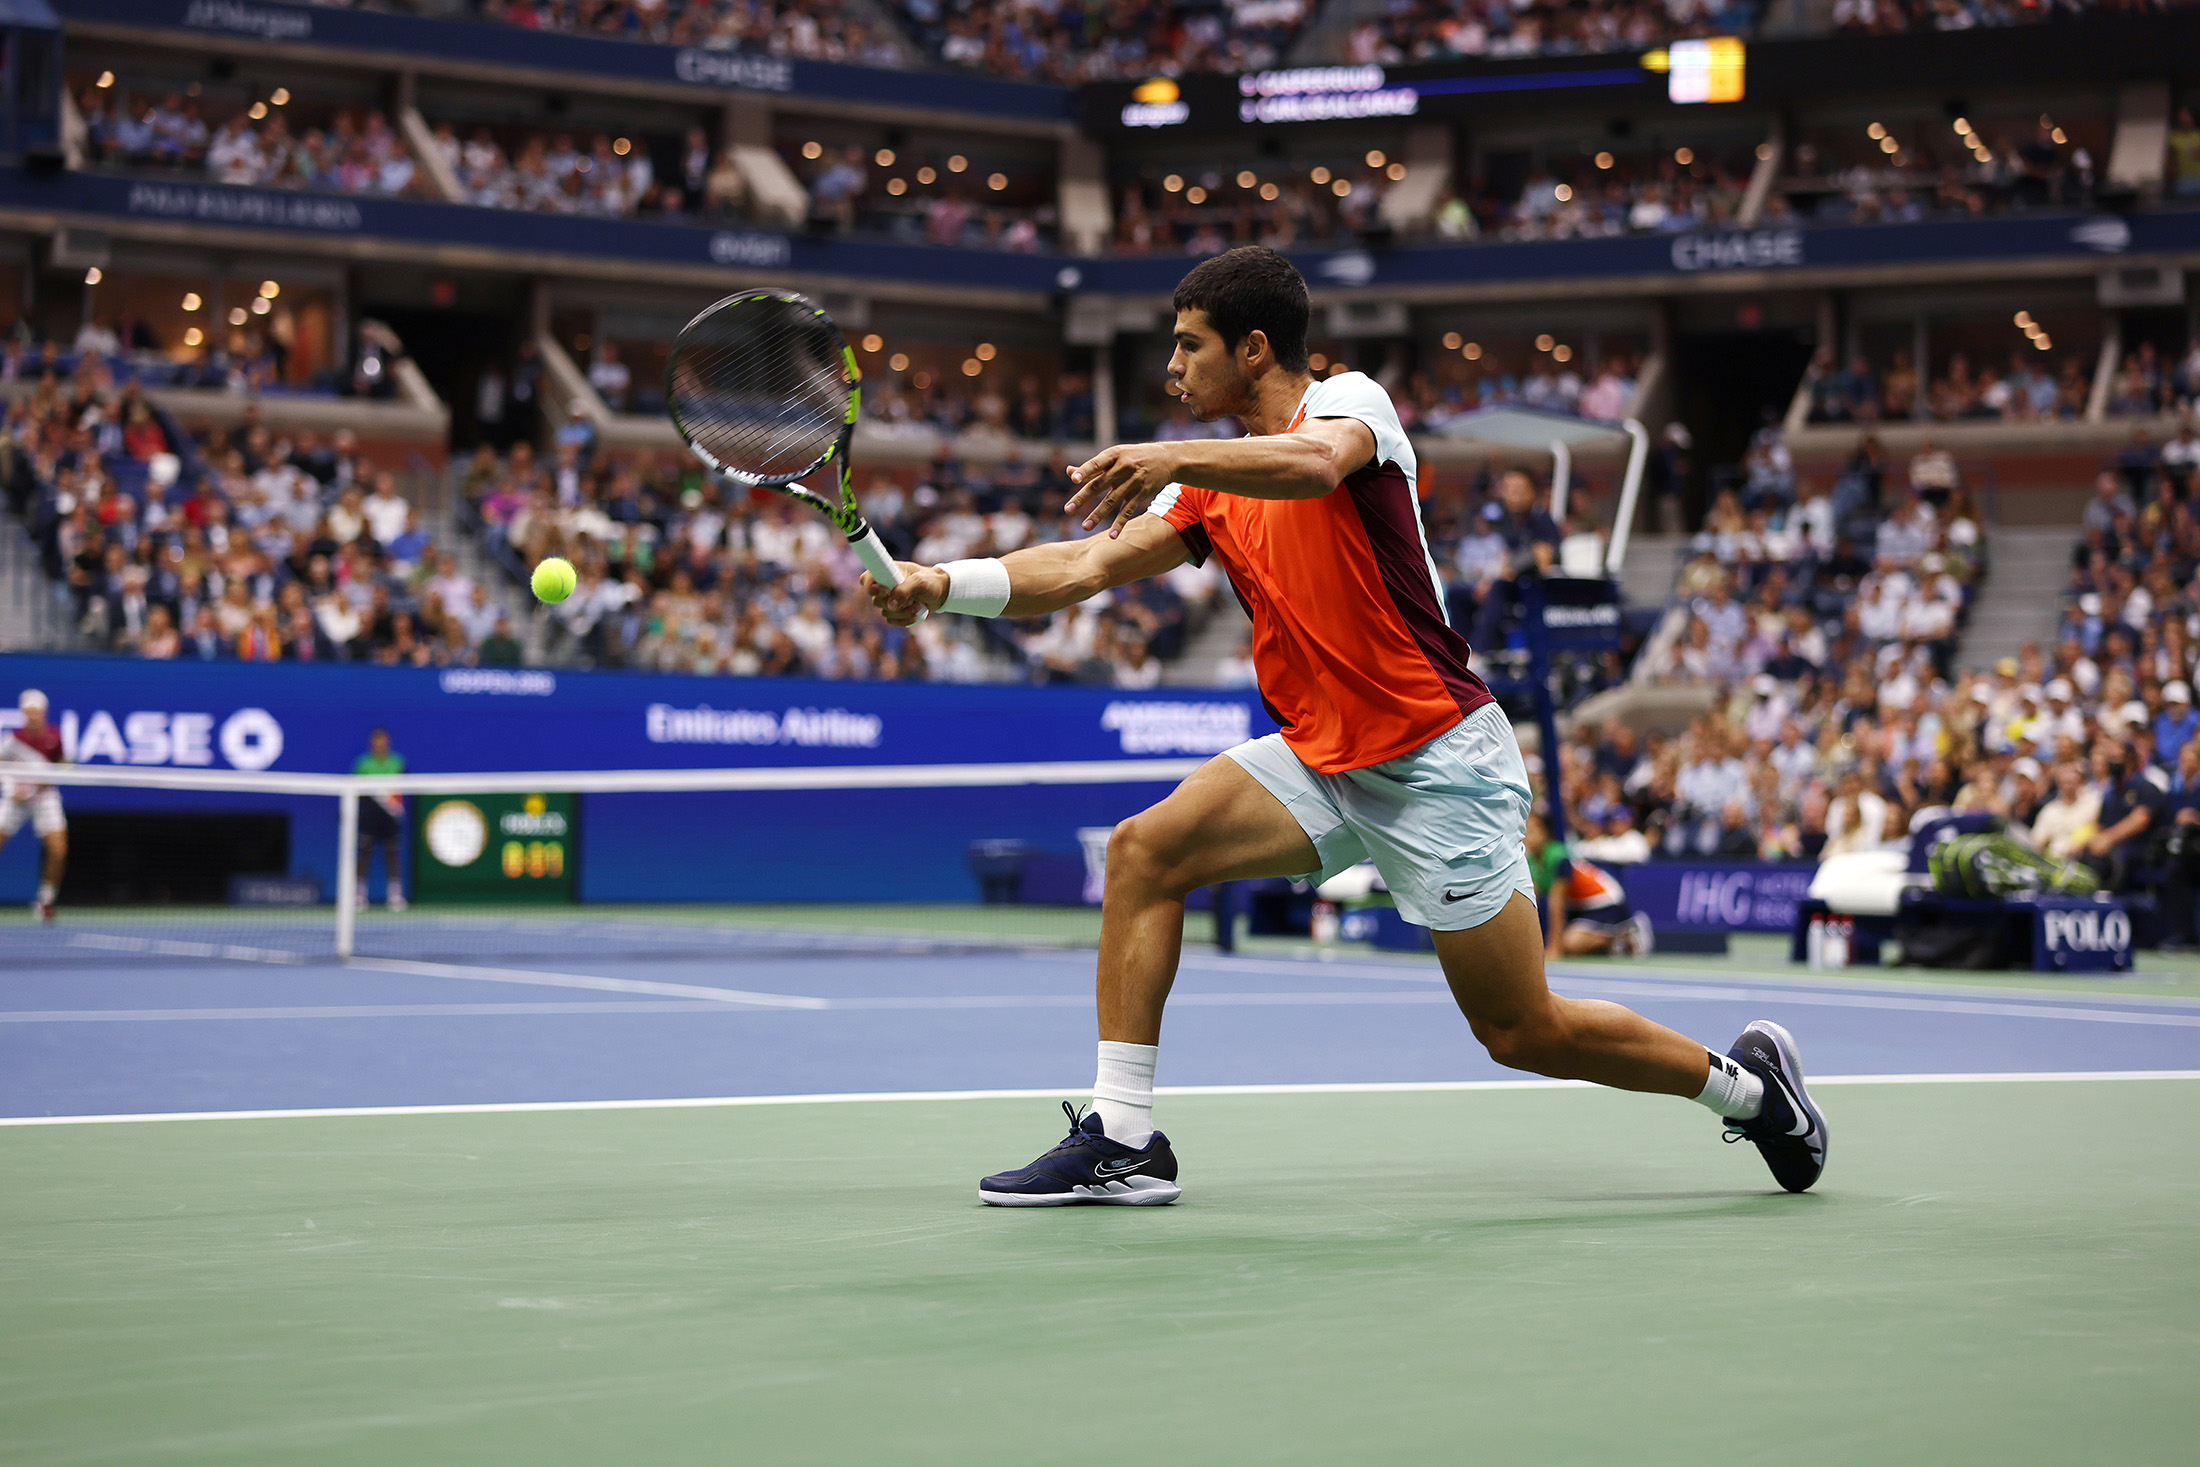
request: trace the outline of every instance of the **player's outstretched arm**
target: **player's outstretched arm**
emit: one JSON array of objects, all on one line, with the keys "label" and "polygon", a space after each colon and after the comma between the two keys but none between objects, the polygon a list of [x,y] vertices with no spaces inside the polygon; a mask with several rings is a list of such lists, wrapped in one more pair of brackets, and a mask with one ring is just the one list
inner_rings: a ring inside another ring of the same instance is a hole
[{"label": "player's outstretched arm", "polygon": [[[957,562],[950,566],[925,566],[897,561],[904,578],[894,588],[882,587],[867,573],[861,583],[882,615],[894,625],[912,625],[919,607],[928,612],[970,610],[973,614],[1019,617],[1041,615],[1088,599],[1101,591],[1163,573],[1185,563],[1190,554],[1177,529],[1158,516],[1140,516],[1120,537],[1096,536],[1083,540],[1051,543],[1014,551],[994,562]],[[1001,573],[1005,573],[1005,601],[996,607],[949,604],[950,592],[969,589],[955,586],[959,567],[998,567],[977,573],[995,577],[994,601],[999,601]]]},{"label": "player's outstretched arm", "polygon": [[1310,419],[1292,432],[1251,435],[1234,439],[1120,445],[1105,449],[1069,472],[1077,488],[1065,507],[1069,514],[1083,513],[1087,530],[1109,523],[1111,535],[1120,535],[1170,483],[1194,484],[1214,492],[1264,499],[1322,498],[1375,456],[1375,436],[1365,423],[1353,418]]}]

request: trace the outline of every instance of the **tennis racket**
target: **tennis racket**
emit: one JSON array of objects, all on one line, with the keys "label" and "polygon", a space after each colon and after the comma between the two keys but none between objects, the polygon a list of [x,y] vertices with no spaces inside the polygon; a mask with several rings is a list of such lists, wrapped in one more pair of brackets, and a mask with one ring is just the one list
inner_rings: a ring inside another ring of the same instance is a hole
[{"label": "tennis racket", "polygon": [[[700,312],[680,331],[665,372],[669,417],[689,449],[714,475],[735,484],[782,493],[823,513],[841,531],[866,570],[882,585],[893,586],[902,578],[886,546],[861,512],[853,488],[849,447],[860,409],[860,370],[835,323],[826,312],[798,293],[760,290],[731,295]],[[799,481],[837,461],[839,490],[837,503],[801,485]]]}]

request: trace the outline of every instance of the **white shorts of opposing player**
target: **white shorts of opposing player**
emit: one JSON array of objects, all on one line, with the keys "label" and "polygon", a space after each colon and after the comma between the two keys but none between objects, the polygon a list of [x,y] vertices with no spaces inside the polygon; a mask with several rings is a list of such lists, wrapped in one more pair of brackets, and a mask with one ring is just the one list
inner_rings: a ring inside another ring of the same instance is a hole
[{"label": "white shorts of opposing player", "polygon": [[43,837],[64,832],[68,827],[58,790],[47,786],[24,798],[12,796],[0,797],[0,838],[13,837],[27,821],[35,835]]}]

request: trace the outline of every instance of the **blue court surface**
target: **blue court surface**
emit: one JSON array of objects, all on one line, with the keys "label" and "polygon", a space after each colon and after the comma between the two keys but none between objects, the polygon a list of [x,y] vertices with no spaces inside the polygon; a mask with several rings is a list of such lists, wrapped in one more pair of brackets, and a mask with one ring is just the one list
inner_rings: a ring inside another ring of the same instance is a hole
[{"label": "blue court surface", "polygon": [[0,931],[0,1378],[10,1382],[0,1457],[48,1467],[454,1464],[1103,1463],[1122,1457],[1283,1467],[1447,1461],[1689,1467],[1709,1459],[1782,1467],[2189,1462],[2200,1418],[2190,1380],[2200,1299],[2190,1240],[2200,1169],[2188,1116],[2200,1067],[2200,983],[2164,965],[2114,982],[1795,971],[1760,940],[1727,958],[1566,964],[1560,991],[1622,1001],[1722,1049],[1750,1018],[1774,1017],[1797,1034],[1837,1138],[1825,1183],[1790,1196],[1693,1105],[1522,1078],[1489,1062],[1429,960],[1264,941],[1233,957],[1189,944],[1163,1039],[1161,1120],[1185,1159],[1185,1199],[1173,1208],[991,1209],[973,1195],[976,1177],[1042,1151],[1093,1077],[1090,920],[960,910],[898,936],[891,923],[584,915],[471,922],[415,913],[362,928],[363,959],[337,964],[312,921],[150,915]]},{"label": "blue court surface", "polygon": [[[0,975],[0,1115],[20,1117],[832,1094],[1030,1090],[1076,1095],[1091,1075],[1093,953],[1088,949],[872,938],[755,928],[636,941],[633,928],[539,923],[532,943],[502,933],[496,961],[454,955],[295,962],[284,948],[166,942],[78,931],[41,948],[16,945]],[[1760,961],[1660,959],[1654,964],[1592,961],[1555,969],[1552,986],[1573,996],[1615,999],[1722,1050],[1750,1018],[1774,1017],[1797,1035],[1813,1075],[1860,1076],[2200,1070],[2200,1002],[2163,995],[1932,981],[1924,976],[1813,975]],[[1518,1077],[1493,1064],[1474,1042],[1431,960],[1305,948],[1231,957],[1188,944],[1164,1039],[1162,1082],[1167,1087],[1463,1083]]]}]

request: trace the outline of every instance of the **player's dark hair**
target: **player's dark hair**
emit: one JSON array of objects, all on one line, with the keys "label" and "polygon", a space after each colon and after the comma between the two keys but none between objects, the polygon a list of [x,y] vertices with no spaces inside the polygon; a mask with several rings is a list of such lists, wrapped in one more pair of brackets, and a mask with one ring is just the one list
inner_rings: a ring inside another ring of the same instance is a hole
[{"label": "player's dark hair", "polygon": [[1264,246],[1243,246],[1206,260],[1189,272],[1175,291],[1172,304],[1175,311],[1202,310],[1232,351],[1253,330],[1264,333],[1276,360],[1284,370],[1295,373],[1308,370],[1307,334],[1310,315],[1309,293],[1302,275],[1284,256]]}]

